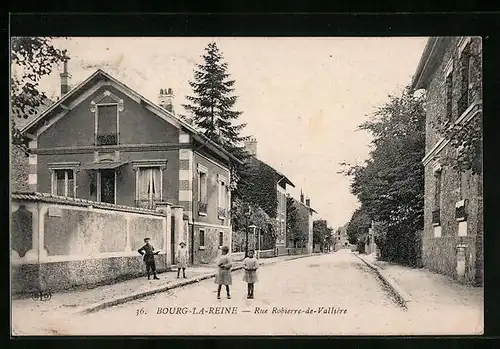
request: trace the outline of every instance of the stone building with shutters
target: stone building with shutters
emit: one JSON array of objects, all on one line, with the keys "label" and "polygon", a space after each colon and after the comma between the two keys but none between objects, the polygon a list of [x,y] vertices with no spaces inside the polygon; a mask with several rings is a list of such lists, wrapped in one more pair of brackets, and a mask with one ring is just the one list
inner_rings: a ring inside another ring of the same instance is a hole
[{"label": "stone building with shutters", "polygon": [[423,160],[425,176],[424,229],[422,236],[422,263],[426,268],[452,277],[462,282],[481,285],[483,281],[483,185],[482,174],[474,174],[469,170],[464,172],[454,169],[449,160],[457,158],[457,149],[447,138],[443,137],[443,131],[452,127],[459,130],[465,130],[467,126],[480,121],[482,117],[482,56],[481,37],[433,37],[428,40],[412,82],[413,90],[426,89],[426,154]]},{"label": "stone building with shutters", "polygon": [[[69,89],[70,74],[65,70],[61,75],[61,98],[20,129],[29,140],[29,166],[28,181],[29,191],[33,193],[47,193],[54,197],[62,197],[124,207],[131,207],[152,212],[161,209],[169,217],[168,238],[169,244],[165,253],[169,265],[175,263],[175,252],[181,240],[187,243],[191,264],[210,263],[215,260],[221,245],[231,246],[231,225],[229,213],[230,193],[228,185],[230,181],[230,163],[240,161],[218,145],[195,130],[191,125],[174,114],[172,104],[173,93],[171,89],[161,89],[157,105],[103,71],[98,70],[76,87]],[[53,251],[46,251],[49,258]],[[145,229],[144,236],[151,234]],[[135,250],[141,246],[131,246]]]}]

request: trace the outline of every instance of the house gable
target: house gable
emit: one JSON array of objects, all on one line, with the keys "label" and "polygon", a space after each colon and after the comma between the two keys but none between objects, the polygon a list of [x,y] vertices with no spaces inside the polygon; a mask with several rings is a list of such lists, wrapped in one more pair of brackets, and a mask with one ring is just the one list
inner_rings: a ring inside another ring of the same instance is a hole
[{"label": "house gable", "polygon": [[[148,100],[133,90],[112,77],[101,70],[98,70],[79,85],[69,92],[47,110],[26,125],[26,126],[20,131],[34,140],[58,121],[63,119],[72,111],[83,103],[88,102],[88,99],[99,90],[105,86],[107,91],[112,89],[122,94],[124,102],[127,97],[141,107],[140,115],[144,114],[144,111],[148,111],[177,129],[182,129],[184,135],[188,134],[212,152],[218,155],[236,162],[241,163],[241,161],[226,151],[219,145],[210,140],[206,137],[198,133],[194,127],[177,118],[174,114]],[[76,131],[67,124],[63,127],[59,126],[59,128],[64,129],[65,134],[74,134]],[[142,123],[139,116],[134,120],[139,120],[136,131],[140,132]],[[142,133],[148,136],[141,141],[141,144],[150,137],[146,131]],[[161,130],[164,132],[164,125],[155,128],[155,131]],[[171,140],[174,143],[179,143],[181,135],[179,135],[176,141]],[[88,134],[82,138],[87,138],[86,143],[88,143]]]},{"label": "house gable", "polygon": [[92,94],[86,93],[69,105],[69,110],[63,111],[54,117],[47,120],[47,125],[37,130],[38,148],[69,147],[77,147],[94,146],[95,142],[97,111],[98,105],[116,105],[118,109],[117,119],[120,145],[141,144],[153,144],[166,143],[177,144],[179,140],[179,127],[160,117],[117,88],[111,83],[97,84],[97,89],[91,88]]}]

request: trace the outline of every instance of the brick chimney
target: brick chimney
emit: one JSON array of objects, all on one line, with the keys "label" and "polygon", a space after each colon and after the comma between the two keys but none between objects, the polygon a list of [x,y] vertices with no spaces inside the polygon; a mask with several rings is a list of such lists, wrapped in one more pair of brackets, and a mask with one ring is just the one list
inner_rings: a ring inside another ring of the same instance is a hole
[{"label": "brick chimney", "polygon": [[158,102],[159,106],[171,112],[172,113],[174,113],[173,103],[174,95],[173,90],[170,88],[162,88],[160,90]]},{"label": "brick chimney", "polygon": [[310,207],[310,198],[307,198],[305,201],[306,206]]},{"label": "brick chimney", "polygon": [[63,71],[64,72],[60,73],[61,83],[61,97],[65,95],[70,89],[70,84],[71,74],[68,72],[67,61],[64,61],[63,66]]},{"label": "brick chimney", "polygon": [[257,154],[257,141],[255,138],[251,138],[251,139],[245,142],[245,148],[248,153],[252,156],[256,156]]},{"label": "brick chimney", "polygon": [[300,200],[301,201],[299,202],[304,203],[304,195],[301,189]]}]

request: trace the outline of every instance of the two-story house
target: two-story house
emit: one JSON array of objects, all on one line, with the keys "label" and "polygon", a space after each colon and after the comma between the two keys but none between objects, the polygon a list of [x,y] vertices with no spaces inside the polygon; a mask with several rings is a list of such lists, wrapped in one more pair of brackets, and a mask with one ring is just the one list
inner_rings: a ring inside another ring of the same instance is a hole
[{"label": "two-story house", "polygon": [[422,262],[425,267],[434,271],[445,274],[467,283],[482,284],[483,276],[483,202],[482,175],[455,170],[446,159],[456,159],[457,149],[438,130],[448,123],[463,131],[467,126],[482,118],[482,57],[481,38],[469,37],[434,37],[429,39],[423,53],[412,83],[413,89],[425,89],[427,101],[426,112],[426,154],[423,160],[425,171],[424,229],[422,240]]},{"label": "two-story house", "polygon": [[157,205],[166,202],[183,208],[183,216],[171,220],[171,260],[175,263],[174,254],[181,239],[186,242],[190,252],[191,263],[211,263],[216,257],[221,245],[231,245],[231,227],[229,215],[230,192],[227,185],[230,180],[230,163],[239,160],[175,115],[172,108],[172,89],[161,89],[159,96],[159,104],[155,104],[103,71],[98,70],[73,89],[69,89],[69,74],[66,70],[61,75],[61,98],[20,130],[29,138],[29,171],[28,178],[30,191],[50,193],[54,195],[91,200],[96,202],[144,208],[154,210]]},{"label": "two-story house", "polygon": [[[242,185],[242,192],[254,203],[258,204],[271,218],[276,219],[277,226],[276,239],[273,247],[278,255],[286,253],[286,245],[287,241],[286,232],[286,205],[287,185],[294,187],[294,184],[283,174],[261,160],[257,158],[257,141],[252,139],[245,144],[247,152],[251,155],[248,162],[250,178],[247,186]],[[272,246],[266,246],[267,249]]]}]

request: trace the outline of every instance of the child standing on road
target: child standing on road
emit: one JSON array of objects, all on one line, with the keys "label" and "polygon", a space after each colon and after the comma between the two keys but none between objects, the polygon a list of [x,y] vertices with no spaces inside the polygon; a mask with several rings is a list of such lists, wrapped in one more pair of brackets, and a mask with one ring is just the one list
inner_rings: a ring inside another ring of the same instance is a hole
[{"label": "child standing on road", "polygon": [[232,280],[231,271],[232,263],[231,259],[229,255],[229,249],[226,245],[221,248],[222,255],[218,259],[217,263],[218,267],[218,271],[215,276],[215,282],[218,286],[217,295],[217,299],[220,299],[220,294],[222,285],[225,285],[228,300],[231,299],[230,292],[230,287],[228,287],[232,284]]},{"label": "child standing on road", "polygon": [[243,263],[244,273],[243,281],[247,282],[247,288],[248,290],[247,295],[247,299],[254,299],[254,283],[258,282],[257,274],[257,270],[259,266],[256,258],[254,258],[254,251],[252,250],[248,252],[248,256],[244,259]]},{"label": "child standing on road", "polygon": [[185,242],[180,242],[180,247],[177,252],[177,257],[176,255],[178,269],[177,274],[177,278],[179,278],[181,269],[182,269],[183,274],[183,278],[186,278],[185,272],[186,266],[187,268],[188,253]]},{"label": "child standing on road", "polygon": [[141,247],[138,251],[142,256],[143,254],[143,261],[145,261],[148,280],[150,280],[150,273],[152,270],[154,277],[155,280],[159,280],[159,279],[156,274],[156,268],[155,264],[154,255],[156,255],[161,251],[155,251],[154,247],[150,244],[151,239],[150,238],[146,238],[144,239],[145,245]]}]

